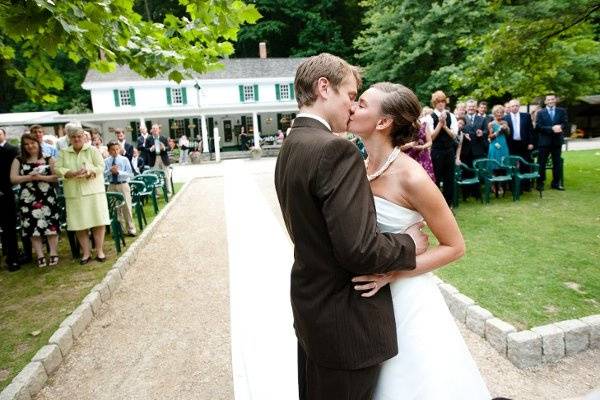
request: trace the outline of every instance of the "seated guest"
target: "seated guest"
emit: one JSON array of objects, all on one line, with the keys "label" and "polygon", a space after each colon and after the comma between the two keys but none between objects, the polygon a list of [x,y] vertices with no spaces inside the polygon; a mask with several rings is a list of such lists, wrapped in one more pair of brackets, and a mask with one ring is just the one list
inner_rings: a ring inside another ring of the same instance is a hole
[{"label": "seated guest", "polygon": [[131,164],[134,175],[138,175],[142,173],[144,169],[145,165],[144,160],[140,155],[139,149],[135,148],[134,148],[133,152],[133,156],[131,162]]},{"label": "seated guest", "polygon": [[132,216],[132,206],[131,193],[128,181],[134,175],[129,160],[124,156],[120,156],[120,147],[119,143],[115,141],[111,141],[108,145],[108,151],[110,156],[104,160],[104,173],[106,182],[109,182],[108,191],[122,193],[125,199],[125,205],[119,209],[118,215],[121,225],[124,226],[126,231],[129,236],[135,236],[136,231]]},{"label": "seated guest", "polygon": [[[11,170],[11,183],[21,186],[19,197],[19,205],[21,217],[22,235],[30,238],[37,257],[37,267],[53,266],[58,264],[57,244],[60,224],[59,219],[59,212],[54,183],[58,181],[54,171],[54,160],[49,157],[43,157],[41,147],[36,136],[32,134],[24,134],[21,139],[21,156],[13,160]],[[43,237],[47,238],[50,252],[48,262],[46,260],[42,241]]]},{"label": "seated guest", "polygon": [[16,229],[17,223],[15,197],[12,190],[13,185],[10,178],[12,164],[18,153],[18,149],[7,141],[6,131],[0,127],[0,222],[1,234],[2,252],[6,259],[8,271],[13,272],[20,269],[18,258],[18,249]]},{"label": "seated guest", "polygon": [[102,262],[107,260],[103,249],[105,228],[110,222],[103,175],[104,167],[104,161],[98,151],[92,148],[89,143],[84,143],[84,131],[79,123],[69,123],[64,127],[69,138],[71,145],[59,153],[55,168],[57,175],[64,178],[64,194],[65,198],[68,230],[75,231],[83,253],[80,262],[81,266],[91,261],[91,251],[88,230],[92,230],[97,253],[96,261]]},{"label": "seated guest", "polygon": [[56,158],[58,155],[58,150],[53,146],[49,144],[44,141],[44,128],[40,125],[34,125],[30,127],[30,133],[34,135],[37,139],[41,146],[43,157],[49,157]]}]

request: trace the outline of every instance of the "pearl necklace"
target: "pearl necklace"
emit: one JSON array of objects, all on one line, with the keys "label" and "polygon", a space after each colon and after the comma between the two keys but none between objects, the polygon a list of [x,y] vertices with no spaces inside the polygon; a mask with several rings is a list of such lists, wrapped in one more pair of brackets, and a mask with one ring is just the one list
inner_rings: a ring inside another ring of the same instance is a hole
[{"label": "pearl necklace", "polygon": [[[367,178],[369,182],[377,178],[382,175],[397,158],[399,155],[401,151],[399,147],[394,147],[394,148],[387,158],[383,165],[374,173],[372,174],[367,174]],[[368,162],[367,165],[368,167]]]}]

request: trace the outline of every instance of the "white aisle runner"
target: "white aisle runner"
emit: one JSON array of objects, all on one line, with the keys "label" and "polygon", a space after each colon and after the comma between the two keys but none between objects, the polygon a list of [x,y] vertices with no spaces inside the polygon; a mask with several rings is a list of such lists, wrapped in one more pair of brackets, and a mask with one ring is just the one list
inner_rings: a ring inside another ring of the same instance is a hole
[{"label": "white aisle runner", "polygon": [[249,160],[225,162],[225,203],[228,243],[230,284],[232,357],[235,400],[294,400],[298,398],[297,385],[297,351],[289,293],[291,267],[293,260],[293,250],[285,231],[276,218],[247,168]]}]

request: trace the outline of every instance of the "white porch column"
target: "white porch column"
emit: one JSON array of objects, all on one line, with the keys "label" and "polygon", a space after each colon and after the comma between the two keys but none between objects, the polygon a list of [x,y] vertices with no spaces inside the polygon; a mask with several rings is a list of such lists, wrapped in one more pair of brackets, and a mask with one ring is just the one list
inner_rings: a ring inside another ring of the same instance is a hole
[{"label": "white porch column", "polygon": [[213,132],[214,141],[215,145],[215,158],[217,162],[221,162],[220,151],[220,140],[219,131],[218,127],[214,127]]},{"label": "white porch column", "polygon": [[260,147],[260,135],[258,123],[258,117],[257,112],[253,112],[253,128],[254,146],[256,147]]},{"label": "white porch column", "polygon": [[209,152],[208,134],[207,129],[206,119],[205,115],[201,115],[201,122],[202,142],[202,152],[207,153]]},{"label": "white porch column", "polygon": [[145,119],[142,117],[140,117],[139,121],[140,127],[144,127],[145,125]]}]

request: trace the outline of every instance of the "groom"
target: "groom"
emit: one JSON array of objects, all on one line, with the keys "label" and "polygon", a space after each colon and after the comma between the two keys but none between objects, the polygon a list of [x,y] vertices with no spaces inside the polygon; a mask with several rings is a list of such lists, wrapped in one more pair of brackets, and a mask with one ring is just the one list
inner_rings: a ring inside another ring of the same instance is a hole
[{"label": "groom", "polygon": [[300,109],[289,135],[282,145],[275,172],[275,185],[284,220],[294,246],[295,259],[291,273],[291,299],[298,345],[299,388],[300,399],[315,400],[351,399],[370,400],[376,384],[381,363],[397,354],[395,323],[389,286],[384,287],[373,298],[363,298],[353,289],[352,278],[359,275],[415,268],[415,255],[428,247],[427,236],[421,233],[419,226],[412,228],[409,234],[383,234],[378,232],[373,197],[366,176],[364,165],[355,146],[350,142],[331,133],[345,131],[361,79],[357,69],[338,57],[326,53],[306,59],[298,68],[295,79],[296,98]]}]

